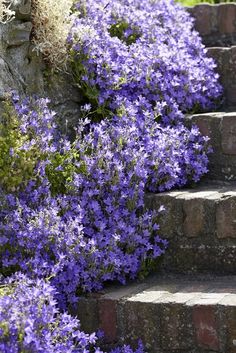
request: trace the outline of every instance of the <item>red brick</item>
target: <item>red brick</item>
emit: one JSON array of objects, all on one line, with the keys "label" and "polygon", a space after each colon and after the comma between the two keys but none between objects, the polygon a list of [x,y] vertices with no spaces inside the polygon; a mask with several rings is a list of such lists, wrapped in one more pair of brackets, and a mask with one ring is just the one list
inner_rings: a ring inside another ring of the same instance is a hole
[{"label": "red brick", "polygon": [[117,304],[114,300],[108,299],[101,299],[99,302],[99,327],[104,333],[105,340],[108,342],[112,342],[117,340]]},{"label": "red brick", "polygon": [[217,322],[213,306],[202,306],[197,306],[193,307],[193,321],[195,330],[197,345],[202,348],[209,349],[216,351],[220,351],[220,344],[218,335],[218,331]]}]

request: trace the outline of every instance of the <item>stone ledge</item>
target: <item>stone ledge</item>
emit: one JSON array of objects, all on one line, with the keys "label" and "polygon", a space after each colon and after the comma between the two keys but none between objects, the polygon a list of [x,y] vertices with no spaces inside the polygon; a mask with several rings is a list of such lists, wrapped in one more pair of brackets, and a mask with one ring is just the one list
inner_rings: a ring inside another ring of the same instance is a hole
[{"label": "stone ledge", "polygon": [[[139,337],[143,340],[149,353],[172,353],[176,352],[201,353],[217,352],[221,353],[234,352],[235,329],[236,287],[235,277],[214,277],[196,278],[181,276],[154,276],[141,283],[129,285],[123,291],[123,287],[115,286],[105,289],[104,293],[95,298],[91,295],[81,299],[82,303],[86,301],[93,301],[91,308],[92,315],[88,315],[88,306],[79,305],[77,313],[81,319],[82,328],[88,328],[87,321],[94,314],[94,321],[98,325],[92,329],[104,329],[106,342],[110,344],[115,342],[124,343],[135,343]],[[106,310],[101,310],[104,306],[106,301]],[[103,326],[105,321],[107,325]]]},{"label": "stone ledge", "polygon": [[160,265],[162,271],[173,271],[179,273],[206,273],[231,274],[236,273],[236,185],[231,183],[227,186],[212,183],[199,186],[194,189],[184,189],[180,191],[173,191],[156,194],[146,194],[145,199],[145,204],[148,209],[154,209],[158,210],[161,205],[165,206],[166,212],[159,220],[160,228],[160,234],[169,240],[169,245]]}]

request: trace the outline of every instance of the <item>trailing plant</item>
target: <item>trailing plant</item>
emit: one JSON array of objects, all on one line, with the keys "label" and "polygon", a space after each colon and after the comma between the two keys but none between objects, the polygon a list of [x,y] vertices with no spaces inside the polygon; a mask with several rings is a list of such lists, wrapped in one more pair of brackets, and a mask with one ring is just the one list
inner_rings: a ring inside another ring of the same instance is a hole
[{"label": "trailing plant", "polygon": [[162,0],[158,1],[148,0],[144,2],[137,0],[118,0],[113,2],[88,0],[81,0],[76,3],[77,13],[68,40],[71,47],[72,65],[76,81],[87,99],[91,104],[94,118],[98,116],[103,117],[116,112],[124,102],[128,102],[139,108],[139,115],[142,111],[155,113],[164,124],[174,124],[183,119],[183,113],[197,109],[213,109],[221,94],[221,88],[217,81],[218,76],[214,71],[215,65],[212,59],[207,57],[205,49],[198,34],[193,29],[193,22],[188,13],[179,5],[171,1]]},{"label": "trailing plant", "polygon": [[[33,280],[28,278],[20,273],[19,273],[1,283],[0,292],[0,349],[1,353],[17,353],[21,352],[34,353],[93,353],[103,353],[97,345],[97,338],[95,333],[89,334],[84,333],[80,328],[80,323],[78,319],[71,316],[66,312],[62,313],[58,310],[57,303],[54,298],[56,291],[46,280]],[[136,351],[132,350],[130,346],[119,347],[110,353],[144,353],[143,347],[140,342]]]}]

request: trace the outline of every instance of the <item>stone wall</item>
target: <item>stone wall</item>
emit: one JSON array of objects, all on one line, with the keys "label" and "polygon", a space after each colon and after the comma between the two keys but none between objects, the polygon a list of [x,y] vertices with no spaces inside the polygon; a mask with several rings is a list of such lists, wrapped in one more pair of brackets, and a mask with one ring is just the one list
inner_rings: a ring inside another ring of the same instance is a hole
[{"label": "stone wall", "polygon": [[42,96],[48,96],[53,101],[53,109],[60,112],[62,126],[69,120],[74,122],[78,119],[80,96],[78,89],[72,84],[73,78],[69,73],[64,75],[56,74],[51,74],[49,69],[45,65],[40,55],[35,51],[30,41],[32,29],[31,16],[31,0],[21,0],[19,4],[14,10],[16,10],[16,19],[7,24],[0,24],[0,35],[1,39],[0,50],[0,102],[4,100],[7,92],[13,89],[24,95],[36,94]]}]

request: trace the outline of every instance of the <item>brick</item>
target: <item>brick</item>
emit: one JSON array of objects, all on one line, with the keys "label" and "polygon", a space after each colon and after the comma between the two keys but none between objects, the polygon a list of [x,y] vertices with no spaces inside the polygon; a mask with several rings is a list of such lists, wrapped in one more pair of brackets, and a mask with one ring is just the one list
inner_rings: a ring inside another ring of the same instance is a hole
[{"label": "brick", "polygon": [[207,54],[208,56],[213,58],[217,66],[217,70],[216,70],[220,76],[220,80],[225,88],[228,81],[228,75],[227,75],[229,67],[230,56],[231,50],[228,48],[214,47],[210,47],[212,48],[207,48]]},{"label": "brick", "polygon": [[183,192],[176,192],[174,191],[170,193],[166,192],[157,195],[151,194],[146,195],[145,200],[145,204],[147,208],[158,210],[160,206],[165,206],[165,213],[159,218],[159,222],[162,234],[167,238],[173,238],[177,234],[183,234],[182,226],[183,224],[181,220],[183,219],[182,202],[176,199],[179,195],[183,194]]},{"label": "brick", "polygon": [[91,333],[98,330],[99,326],[99,322],[98,305],[97,300],[92,298],[86,298],[80,297],[75,310],[72,310],[72,314],[77,315],[78,315],[80,321],[81,327],[85,332]]},{"label": "brick", "polygon": [[194,339],[192,322],[191,317],[191,311],[183,305],[170,303],[170,304],[162,305],[161,318],[161,345],[164,350],[168,349],[172,350],[181,350],[190,349],[194,344]]},{"label": "brick", "polygon": [[236,25],[236,5],[234,4],[220,4],[218,8],[218,20],[219,32],[222,34],[233,34],[236,30],[235,23]]},{"label": "brick", "polygon": [[232,197],[221,201],[217,206],[216,211],[216,225],[217,237],[222,239],[225,238],[236,238],[236,197]]},{"label": "brick", "polygon": [[160,321],[160,314],[158,306],[150,302],[126,301],[119,305],[118,310],[118,316],[121,339],[121,342],[135,344],[139,338],[145,343],[145,347],[152,352],[155,352],[156,347],[160,347],[161,334]]},{"label": "brick", "polygon": [[197,237],[201,235],[203,233],[205,216],[204,210],[203,199],[193,199],[191,200],[186,200],[183,205],[184,215],[184,222],[183,226],[184,230],[184,235],[188,237]]},{"label": "brick", "polygon": [[[229,83],[226,88],[225,91],[226,102],[228,105],[232,105],[236,104],[236,84],[231,84]],[[230,74],[231,73],[227,74],[230,78]],[[236,83],[235,81],[234,83]]]},{"label": "brick", "polygon": [[228,353],[236,353],[236,295],[230,294],[232,295],[227,295],[220,303],[222,306],[224,310],[224,317],[226,330],[225,331],[225,347],[226,345],[225,351]]},{"label": "brick", "polygon": [[117,304],[114,300],[110,299],[100,299],[99,302],[99,327],[104,333],[104,337],[106,342],[113,342],[117,340]]},{"label": "brick", "polygon": [[223,153],[232,155],[236,155],[236,113],[229,113],[224,115],[222,122],[222,149]]},{"label": "brick", "polygon": [[215,351],[220,351],[220,345],[218,329],[217,320],[214,308],[211,306],[195,306],[193,309],[193,323],[195,328],[195,332],[196,342],[198,346],[205,349],[209,349]]},{"label": "brick", "polygon": [[207,35],[209,35],[212,31],[212,27],[211,16],[212,12],[211,10],[211,6],[207,4],[201,4],[201,6],[195,6],[193,16],[194,14],[195,20],[195,28],[202,36]]}]

